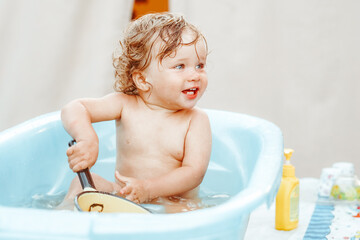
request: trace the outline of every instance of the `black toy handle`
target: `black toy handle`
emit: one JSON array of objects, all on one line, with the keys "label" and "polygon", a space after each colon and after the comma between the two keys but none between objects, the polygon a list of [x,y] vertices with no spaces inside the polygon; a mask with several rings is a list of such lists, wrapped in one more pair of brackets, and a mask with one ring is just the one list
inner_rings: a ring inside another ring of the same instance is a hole
[{"label": "black toy handle", "polygon": [[[77,174],[79,178],[82,188],[82,189],[89,188],[95,189],[95,185],[89,170],[89,168],[87,168],[77,172]],[[71,140],[68,144],[69,147],[73,146],[76,142],[76,140]]]}]

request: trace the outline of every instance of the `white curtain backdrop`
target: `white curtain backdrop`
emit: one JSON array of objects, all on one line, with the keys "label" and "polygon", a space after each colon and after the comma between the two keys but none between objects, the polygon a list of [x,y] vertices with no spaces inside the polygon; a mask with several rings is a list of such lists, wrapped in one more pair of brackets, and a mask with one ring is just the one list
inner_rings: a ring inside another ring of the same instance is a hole
[{"label": "white curtain backdrop", "polygon": [[[258,116],[272,121],[282,129],[286,147],[294,148],[293,162],[300,177],[307,176],[319,177],[321,169],[339,161],[350,161],[357,164],[356,174],[360,175],[360,160],[357,152],[360,147],[360,69],[360,13],[360,0],[277,0],[273,1],[261,0],[248,1],[228,0],[170,0],[170,11],[184,13],[189,20],[202,29],[207,38],[211,52],[208,59],[209,87],[199,105],[203,107],[227,110]],[[133,0],[0,0],[0,131],[41,114],[58,110],[67,102],[77,97],[97,97],[112,92],[113,74],[111,56],[125,26],[130,20]]]},{"label": "white curtain backdrop", "polygon": [[58,110],[70,100],[80,97],[99,97],[112,91],[113,78],[112,53],[116,46],[123,30],[131,18],[133,4],[133,0],[29,0],[0,0],[0,131],[19,123],[42,114]]},{"label": "white curtain backdrop", "polygon": [[201,107],[229,110],[253,115],[270,120],[279,126],[283,131],[285,146],[295,149],[293,160],[298,176],[319,177],[322,168],[331,166],[336,161],[350,161],[357,165],[356,173],[360,176],[360,158],[358,152],[360,148],[360,44],[360,0],[277,0],[273,1],[263,0],[248,1],[228,0],[170,0],[171,11],[184,13],[190,21],[202,29],[207,38],[211,52],[208,61],[209,84],[208,89],[200,103]]}]

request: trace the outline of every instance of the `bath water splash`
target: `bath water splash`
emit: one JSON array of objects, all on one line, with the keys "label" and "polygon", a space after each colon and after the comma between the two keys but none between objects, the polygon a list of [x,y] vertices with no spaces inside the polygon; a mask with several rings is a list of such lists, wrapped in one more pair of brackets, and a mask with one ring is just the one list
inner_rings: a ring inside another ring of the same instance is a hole
[{"label": "bath water splash", "polygon": [[187,212],[196,210],[201,209],[214,207],[226,202],[231,198],[231,195],[224,193],[214,193],[210,194],[200,193],[200,198],[196,200],[182,198],[180,197],[158,198],[157,200],[152,202],[152,204],[142,204],[142,206],[148,209],[153,213],[174,213]]},{"label": "bath water splash", "polygon": [[[191,200],[179,197],[161,198],[158,199],[151,204],[142,204],[142,206],[148,209],[153,213],[164,213],[171,212],[169,213],[181,212],[185,212],[192,211],[200,209],[213,207],[224,203],[232,197],[228,194],[224,193],[208,194],[200,193],[200,200]],[[31,201],[22,206],[25,207],[40,209],[56,209],[62,202],[66,194],[64,191],[60,193],[51,195],[47,194],[36,194],[32,196]],[[64,206],[60,209],[73,209],[73,203],[68,207]]]},{"label": "bath water splash", "polygon": [[55,209],[63,200],[66,194],[66,192],[62,192],[58,194],[48,195],[50,194],[36,194],[32,196],[30,206],[25,206],[28,207],[39,209]]},{"label": "bath water splash", "polygon": [[222,194],[216,194],[208,195],[202,198],[202,202],[203,208],[207,208],[216,206],[226,202],[227,201],[231,198],[231,195],[224,193]]}]

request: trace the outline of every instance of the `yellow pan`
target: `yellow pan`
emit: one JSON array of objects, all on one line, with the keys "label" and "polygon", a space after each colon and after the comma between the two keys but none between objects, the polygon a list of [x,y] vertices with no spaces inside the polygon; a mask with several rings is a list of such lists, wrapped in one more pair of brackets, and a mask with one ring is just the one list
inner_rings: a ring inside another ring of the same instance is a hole
[{"label": "yellow pan", "polygon": [[[111,212],[134,213],[145,213],[147,214],[151,212],[145,208],[137,204],[126,199],[113,194],[108,193],[104,192],[100,192],[96,190],[92,177],[88,168],[87,169],[77,172],[81,185],[84,191],[78,194],[75,199],[75,207],[78,211],[97,212],[105,212],[109,213]],[[73,140],[69,143],[69,147],[75,144],[75,140]]]},{"label": "yellow pan", "polygon": [[112,212],[125,213],[151,213],[150,211],[143,207],[128,200],[112,194],[104,192],[92,191],[84,191],[77,195],[75,199],[75,203],[76,209],[80,211],[95,212],[104,212],[108,213]]}]

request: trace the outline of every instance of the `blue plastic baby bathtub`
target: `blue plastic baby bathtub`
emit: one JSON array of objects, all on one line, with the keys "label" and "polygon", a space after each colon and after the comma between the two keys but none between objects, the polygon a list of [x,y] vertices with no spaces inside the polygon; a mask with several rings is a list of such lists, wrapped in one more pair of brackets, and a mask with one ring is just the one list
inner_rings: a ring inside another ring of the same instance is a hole
[{"label": "blue plastic baby bathtub", "polygon": [[[282,134],[278,127],[265,120],[242,114],[213,110],[206,110],[210,119],[213,137],[213,146],[210,165],[201,187],[201,192],[226,193],[232,196],[229,200],[216,206],[190,212],[175,214],[105,214],[50,210],[26,207],[34,195],[51,195],[66,191],[72,179],[76,176],[68,167],[66,156],[67,143],[71,139],[62,126],[59,112],[46,114],[4,131],[0,133],[0,181],[1,185],[0,210],[0,239],[127,239],[198,239],[242,239],[245,233],[251,211],[265,202],[269,204],[273,201],[281,179],[283,144]],[[99,158],[92,170],[113,181],[115,148],[115,125],[112,121],[93,124],[100,138],[100,149]]]}]

